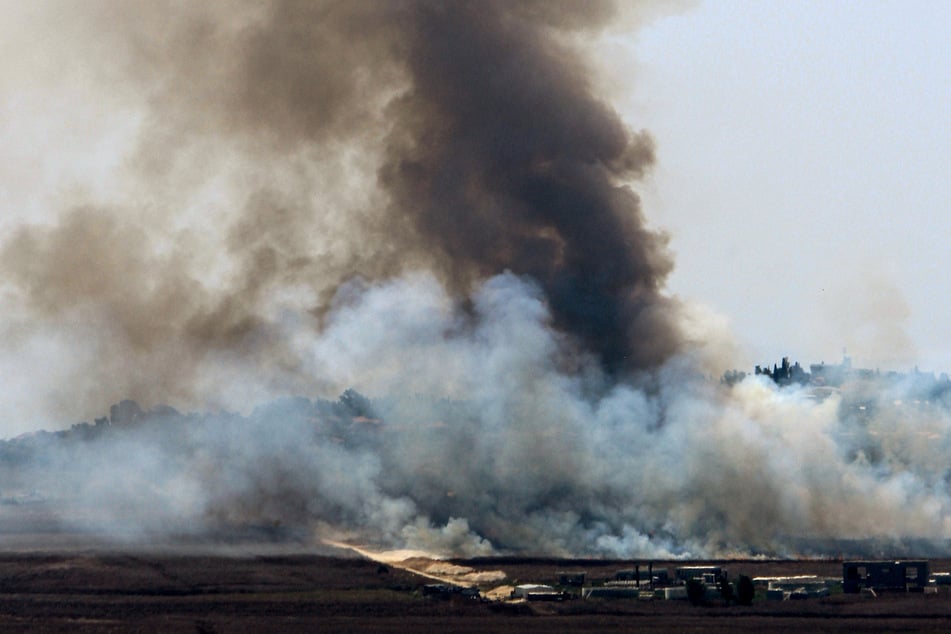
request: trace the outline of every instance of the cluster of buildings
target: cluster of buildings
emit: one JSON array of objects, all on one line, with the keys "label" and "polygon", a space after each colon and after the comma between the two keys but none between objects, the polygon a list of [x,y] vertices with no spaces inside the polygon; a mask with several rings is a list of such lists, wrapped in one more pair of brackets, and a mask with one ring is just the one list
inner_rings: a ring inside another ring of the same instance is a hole
[{"label": "cluster of buildings", "polygon": [[[508,599],[531,601],[561,601],[569,599],[645,599],[738,600],[742,583],[731,584],[727,569],[714,565],[677,567],[671,576],[666,568],[648,564],[624,570],[618,570],[611,579],[590,582],[585,572],[558,572],[558,584],[523,583],[512,589]],[[931,573],[928,560],[855,560],[842,562],[842,578],[812,575],[746,578],[750,591],[767,600],[792,600],[824,597],[834,593],[877,595],[884,592],[936,593],[939,585],[951,585],[951,572]],[[700,596],[689,596],[692,586],[700,591]]]}]

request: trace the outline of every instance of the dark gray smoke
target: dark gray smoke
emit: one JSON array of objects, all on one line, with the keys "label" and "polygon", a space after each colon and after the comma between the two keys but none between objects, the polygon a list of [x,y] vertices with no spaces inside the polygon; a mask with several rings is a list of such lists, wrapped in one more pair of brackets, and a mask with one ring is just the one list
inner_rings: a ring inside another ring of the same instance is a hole
[{"label": "dark gray smoke", "polygon": [[506,270],[529,276],[542,286],[557,328],[575,335],[612,370],[652,367],[677,350],[675,330],[661,314],[664,301],[658,292],[671,266],[663,238],[645,229],[637,196],[620,181],[641,175],[653,162],[653,143],[645,133],[633,134],[609,106],[592,95],[588,72],[573,51],[555,38],[558,30],[597,26],[606,17],[603,9],[585,13],[581,4],[565,6],[537,4],[530,13],[519,4],[479,2],[415,6],[407,26],[407,66],[413,86],[392,105],[395,125],[381,173],[383,183],[392,198],[391,214],[408,222],[455,288],[468,289],[477,281]]}]

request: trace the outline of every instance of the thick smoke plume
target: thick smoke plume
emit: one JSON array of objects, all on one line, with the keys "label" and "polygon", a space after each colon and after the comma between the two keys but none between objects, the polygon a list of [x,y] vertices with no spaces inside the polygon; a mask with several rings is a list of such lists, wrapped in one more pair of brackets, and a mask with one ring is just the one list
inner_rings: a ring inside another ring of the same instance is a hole
[{"label": "thick smoke plume", "polygon": [[[791,554],[843,539],[925,538],[937,544],[948,536],[946,475],[935,449],[949,438],[946,409],[928,405],[928,444],[901,410],[887,407],[855,424],[837,395],[818,403],[805,392],[781,392],[754,378],[727,389],[703,377],[703,356],[721,345],[709,317],[662,292],[672,261],[663,235],[649,229],[631,184],[651,168],[655,154],[649,134],[630,128],[598,94],[584,45],[619,18],[609,2],[260,2],[40,4],[16,9],[6,46],[10,148],[3,155],[3,179],[11,184],[0,252],[4,306],[0,355],[8,436],[54,421],[93,420],[110,403],[124,402],[95,424],[9,441],[2,446],[3,493],[15,499],[45,498],[59,525],[135,540],[261,527],[463,554],[514,551],[571,554],[687,556],[758,552]],[[13,167],[22,154],[36,171]]]},{"label": "thick smoke plume", "polygon": [[61,213],[11,229],[0,257],[11,299],[23,312],[18,321],[78,330],[95,350],[95,368],[82,359],[71,376],[83,412],[127,396],[148,402],[230,405],[228,396],[207,384],[237,380],[227,368],[266,368],[276,389],[312,389],[312,378],[300,375],[300,354],[278,330],[288,303],[318,331],[332,296],[349,279],[379,280],[421,269],[432,271],[460,301],[485,279],[506,272],[529,276],[543,288],[554,327],[593,354],[610,374],[654,367],[678,350],[677,333],[661,288],[671,265],[663,237],[645,228],[637,196],[624,182],[642,174],[654,160],[650,137],[630,131],[610,106],[593,96],[589,75],[569,37],[607,25],[613,12],[606,3],[285,2],[168,7],[106,2],[65,18],[69,6],[52,5],[44,16],[69,45],[63,55],[85,55],[74,82],[111,106],[105,113],[131,127],[127,163],[111,175],[119,181],[96,196],[66,196]]}]

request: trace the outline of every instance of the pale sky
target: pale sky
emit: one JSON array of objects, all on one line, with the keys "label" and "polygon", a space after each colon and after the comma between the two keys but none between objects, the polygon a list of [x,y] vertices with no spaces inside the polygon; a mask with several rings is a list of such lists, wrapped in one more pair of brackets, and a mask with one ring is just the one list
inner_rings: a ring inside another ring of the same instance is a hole
[{"label": "pale sky", "polygon": [[856,366],[951,371],[951,290],[949,239],[951,235],[951,52],[951,2],[829,2],[707,1],[692,9],[656,21],[638,33],[629,96],[621,106],[632,125],[650,130],[658,143],[658,164],[650,181],[639,187],[651,225],[669,231],[677,265],[668,285],[672,294],[702,302],[727,317],[749,363],[776,362],[785,354],[803,362],[837,362],[846,347]]}]

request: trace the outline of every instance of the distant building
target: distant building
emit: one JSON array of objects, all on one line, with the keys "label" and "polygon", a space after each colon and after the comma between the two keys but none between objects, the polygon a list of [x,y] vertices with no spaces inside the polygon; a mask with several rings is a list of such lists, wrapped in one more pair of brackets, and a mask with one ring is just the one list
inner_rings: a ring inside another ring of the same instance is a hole
[{"label": "distant building", "polygon": [[669,584],[669,576],[666,568],[654,568],[652,563],[645,566],[636,565],[634,569],[625,569],[616,571],[614,581],[616,583],[626,582],[639,586],[642,582],[646,585],[654,585],[661,586]]},{"label": "distant building", "polygon": [[582,599],[638,599],[640,596],[640,589],[632,586],[597,586],[595,587],[586,587],[582,589]]},{"label": "distant building", "polygon": [[511,598],[519,598],[531,601],[560,601],[564,599],[565,595],[551,586],[540,584],[522,584],[514,588],[511,594]]},{"label": "distant building", "polygon": [[896,561],[848,561],[843,563],[843,593],[857,593],[866,588],[876,591],[893,591],[908,592],[923,591],[929,580],[929,563],[925,560],[900,560]]},{"label": "distant building", "polygon": [[[936,377],[934,373],[920,371],[917,367],[907,373],[854,368],[850,357],[844,355],[840,364],[810,364],[808,373],[798,362],[791,363],[788,357],[783,357],[780,364],[754,366],[754,376],[767,378],[782,387],[791,386],[809,386],[819,401],[826,395],[816,390],[834,390],[866,387],[873,391],[895,386],[899,387],[907,402],[917,405],[925,405],[946,398],[951,391],[951,379],[946,372]],[[745,380],[747,373],[737,370],[729,370],[721,378],[721,384],[734,385]],[[861,403],[849,402],[850,407]]]},{"label": "distant building", "polygon": [[766,595],[767,600],[782,600],[815,598],[829,596],[830,592],[829,585],[830,579],[820,578],[814,575],[802,575],[804,576],[781,577],[760,577],[753,580],[754,584],[767,586]]},{"label": "distant building", "polygon": [[726,569],[718,566],[689,566],[676,568],[676,577],[678,581],[685,583],[691,580],[698,580],[708,586],[716,586],[726,582],[728,578],[728,574]]}]

